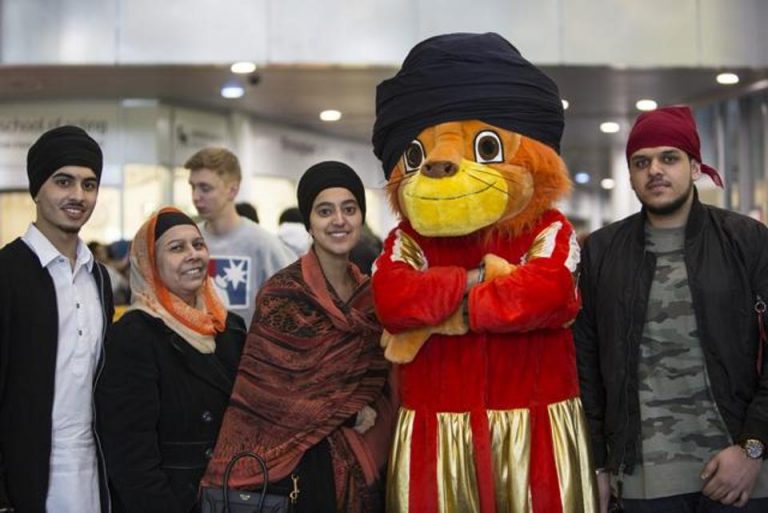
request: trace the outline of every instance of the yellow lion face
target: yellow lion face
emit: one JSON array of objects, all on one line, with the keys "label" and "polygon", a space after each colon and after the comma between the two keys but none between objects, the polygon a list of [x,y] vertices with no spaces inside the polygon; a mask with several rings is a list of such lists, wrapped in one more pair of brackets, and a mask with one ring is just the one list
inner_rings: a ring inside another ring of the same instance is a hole
[{"label": "yellow lion face", "polygon": [[560,195],[569,190],[570,184],[563,163],[553,150],[542,144],[516,133],[478,121],[467,121],[442,123],[425,129],[410,144],[393,170],[388,184],[390,199],[395,209],[408,220],[416,231],[425,236],[462,236],[490,226],[517,232],[533,222]]}]

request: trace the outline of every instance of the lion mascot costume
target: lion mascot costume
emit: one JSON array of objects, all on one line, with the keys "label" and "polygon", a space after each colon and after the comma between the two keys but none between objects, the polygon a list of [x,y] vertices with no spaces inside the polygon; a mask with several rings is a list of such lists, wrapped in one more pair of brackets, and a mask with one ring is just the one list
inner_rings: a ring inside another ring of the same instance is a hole
[{"label": "lion mascot costume", "polygon": [[597,492],[589,454],[588,434],[579,395],[574,346],[569,328],[580,306],[574,274],[580,257],[574,231],[564,215],[553,208],[555,201],[571,189],[567,171],[558,154],[563,127],[563,108],[555,83],[498,34],[451,34],[429,38],[412,49],[398,73],[378,86],[373,143],[388,180],[388,195],[402,222],[389,233],[373,274],[374,302],[385,331],[382,341],[387,358],[399,365],[400,409],[388,470],[387,511],[399,513],[532,513],[596,512]]}]

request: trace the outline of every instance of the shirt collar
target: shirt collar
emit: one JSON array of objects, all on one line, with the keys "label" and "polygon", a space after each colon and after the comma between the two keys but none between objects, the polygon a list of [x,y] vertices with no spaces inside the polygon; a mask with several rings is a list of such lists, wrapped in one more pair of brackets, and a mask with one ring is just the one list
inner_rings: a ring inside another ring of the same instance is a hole
[{"label": "shirt collar", "polygon": [[[41,267],[46,267],[52,262],[59,257],[64,257],[32,222],[30,224],[22,239],[27,243],[37,256],[41,263]],[[87,246],[81,239],[78,239],[74,269],[77,270],[80,266],[85,265],[89,273],[93,271],[94,258]]]}]

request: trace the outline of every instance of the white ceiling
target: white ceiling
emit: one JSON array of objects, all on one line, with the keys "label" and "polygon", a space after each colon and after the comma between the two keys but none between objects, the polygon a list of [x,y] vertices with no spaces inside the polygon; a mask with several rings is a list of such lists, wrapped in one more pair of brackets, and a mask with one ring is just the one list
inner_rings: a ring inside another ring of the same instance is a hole
[{"label": "white ceiling", "polygon": [[[234,76],[228,68],[213,66],[58,66],[54,67],[0,67],[0,102],[52,99],[103,99],[152,98],[173,104],[228,111],[245,111],[256,117],[357,141],[369,142],[374,119],[375,85],[396,73],[396,68],[368,67],[268,67],[248,76]],[[611,146],[622,145],[631,121],[637,113],[633,105],[639,98],[653,98],[661,105],[683,103],[700,106],[766,86],[768,71],[751,69],[737,70],[743,80],[736,86],[721,86],[714,81],[718,70],[697,68],[633,69],[622,70],[605,67],[543,67],[560,87],[561,95],[571,103],[566,113],[566,127],[562,147],[563,156],[572,171],[587,170],[607,176]],[[240,99],[228,100],[220,96],[219,90],[227,81],[238,81],[246,87],[246,95]],[[326,123],[319,120],[318,112],[330,108],[340,110],[344,115],[339,122]],[[623,127],[621,133],[609,135],[599,132],[599,123],[609,120],[619,121]]]}]

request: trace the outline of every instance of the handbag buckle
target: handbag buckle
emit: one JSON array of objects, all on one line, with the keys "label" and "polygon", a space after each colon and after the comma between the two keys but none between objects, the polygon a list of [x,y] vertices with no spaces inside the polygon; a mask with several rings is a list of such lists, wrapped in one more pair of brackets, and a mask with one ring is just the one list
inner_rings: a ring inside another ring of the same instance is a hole
[{"label": "handbag buckle", "polygon": [[291,479],[293,484],[293,488],[289,495],[290,500],[293,505],[297,503],[300,490],[298,485],[299,481],[299,476],[296,474],[292,474]]}]

